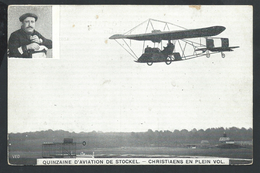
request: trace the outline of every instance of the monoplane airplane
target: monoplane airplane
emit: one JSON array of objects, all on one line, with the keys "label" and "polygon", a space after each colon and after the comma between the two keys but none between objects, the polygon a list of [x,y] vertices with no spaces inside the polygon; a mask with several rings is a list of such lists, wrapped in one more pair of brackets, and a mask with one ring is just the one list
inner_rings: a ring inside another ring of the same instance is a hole
[{"label": "monoplane airplane", "polygon": [[[181,30],[165,31],[166,27],[169,30],[169,25],[174,25],[174,24],[153,19],[149,19],[147,25],[145,33],[141,34],[131,34],[135,29],[143,23],[132,29],[124,34],[117,34],[110,37],[109,39],[114,39],[119,44],[132,56],[137,60],[135,62],[143,63],[147,63],[150,67],[153,63],[160,62],[164,62],[168,65],[174,61],[178,61],[185,60],[202,56],[206,55],[209,59],[210,54],[221,53],[222,58],[226,57],[223,52],[229,51],[233,51],[234,48],[238,48],[238,46],[233,47],[229,47],[229,38],[219,38],[211,37],[217,35],[223,32],[226,28],[223,26],[215,26],[203,28],[195,29],[188,29],[175,25],[183,29]],[[125,40],[126,39],[139,41],[143,41],[143,53],[139,58],[136,55],[129,45]],[[156,22],[160,22],[164,24],[164,31],[154,29],[152,22]],[[162,49],[155,47],[155,42],[162,45],[162,41],[168,41],[167,46]],[[202,44],[201,42],[195,42],[187,39],[193,39],[196,38],[202,38],[206,39],[206,44]],[[193,53],[189,55],[186,54],[185,51],[187,45],[191,46],[193,50]],[[150,41],[154,43],[154,48],[147,46],[145,49],[145,41]],[[214,40],[219,39],[221,42],[221,46],[214,47]],[[175,50],[176,42],[178,41],[180,48],[181,52],[176,52]],[[152,26],[152,33],[146,33],[149,25]],[[124,44],[120,44],[117,40],[122,38]],[[185,45],[181,45],[180,41],[184,41]],[[126,45],[129,49],[128,51],[123,45]],[[201,51],[201,53],[197,52]]]}]

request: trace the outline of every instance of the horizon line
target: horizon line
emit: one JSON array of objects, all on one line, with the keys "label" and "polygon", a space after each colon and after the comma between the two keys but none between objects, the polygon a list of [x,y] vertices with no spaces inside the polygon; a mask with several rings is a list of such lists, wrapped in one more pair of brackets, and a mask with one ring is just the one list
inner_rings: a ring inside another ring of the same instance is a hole
[{"label": "horizon line", "polygon": [[180,131],[184,130],[188,130],[186,131],[190,132],[196,129],[196,131],[202,130],[205,131],[208,129],[216,129],[223,128],[224,130],[228,130],[232,128],[236,128],[241,129],[243,128],[247,130],[253,129],[253,127],[239,127],[234,126],[230,127],[217,127],[199,128],[191,128],[191,130],[185,129],[177,129],[171,130],[167,129],[160,130],[156,129],[156,130],[151,129],[147,129],[146,131],[103,131],[99,130],[85,131],[81,131],[77,132],[68,130],[60,129],[55,129],[57,130],[52,129],[38,130],[34,131],[16,132],[7,132],[7,134],[31,133],[39,132],[50,131],[62,131],[72,133],[90,133],[94,132],[99,133],[140,133],[149,132],[147,131],[151,130],[154,132],[158,131],[161,132],[167,131],[174,132],[176,130]]}]

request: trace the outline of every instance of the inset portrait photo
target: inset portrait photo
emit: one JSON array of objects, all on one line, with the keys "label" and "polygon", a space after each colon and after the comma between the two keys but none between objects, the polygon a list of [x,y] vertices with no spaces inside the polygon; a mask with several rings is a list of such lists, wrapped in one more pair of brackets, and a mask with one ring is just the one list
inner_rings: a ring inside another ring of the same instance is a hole
[{"label": "inset portrait photo", "polygon": [[52,51],[53,46],[52,35],[52,27],[53,29],[52,20],[52,6],[32,6],[26,5],[28,6],[10,6],[8,10],[8,50],[7,50],[9,58],[53,58]]}]

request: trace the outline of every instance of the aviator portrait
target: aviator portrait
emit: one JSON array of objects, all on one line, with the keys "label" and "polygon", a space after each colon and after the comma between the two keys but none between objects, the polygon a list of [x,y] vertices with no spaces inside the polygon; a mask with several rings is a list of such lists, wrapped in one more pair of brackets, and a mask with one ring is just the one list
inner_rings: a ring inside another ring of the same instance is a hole
[{"label": "aviator portrait", "polygon": [[9,38],[8,43],[8,53],[9,57],[22,58],[52,58],[52,33],[51,22],[52,24],[51,15],[51,7],[45,6],[40,7],[28,6],[23,6],[21,7],[10,7],[9,13],[9,17],[10,21],[9,22],[8,34]]}]

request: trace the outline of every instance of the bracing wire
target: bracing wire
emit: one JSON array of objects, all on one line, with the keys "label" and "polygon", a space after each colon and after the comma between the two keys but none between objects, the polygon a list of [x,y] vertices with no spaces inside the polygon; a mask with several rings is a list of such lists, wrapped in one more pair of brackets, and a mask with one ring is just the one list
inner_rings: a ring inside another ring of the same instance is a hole
[{"label": "bracing wire", "polygon": [[151,25],[154,31],[154,28],[152,22],[150,22]]},{"label": "bracing wire", "polygon": [[184,50],[183,50],[179,40],[178,41],[178,42],[182,52],[182,57],[186,56],[184,54]]},{"label": "bracing wire", "polygon": [[202,42],[199,43],[192,41],[184,39],[181,39],[181,41],[187,42],[191,44],[191,43],[196,44],[200,46],[207,46],[205,45],[200,43]]},{"label": "bracing wire", "polygon": [[166,22],[154,19],[148,19],[150,20],[159,22],[164,23],[170,24],[175,26],[186,30],[188,28],[185,28],[181,26],[168,22]]},{"label": "bracing wire", "polygon": [[124,39],[123,40],[128,47],[135,56],[135,60],[136,59],[138,58],[134,52]]},{"label": "bracing wire", "polygon": [[121,44],[116,40],[115,41],[126,51],[135,59],[137,58],[133,55],[132,55],[130,51],[129,51]]},{"label": "bracing wire", "polygon": [[149,21],[149,19],[145,21],[136,26],[125,33],[124,34],[124,35],[127,34],[127,33],[132,31],[141,25],[148,21]]}]

